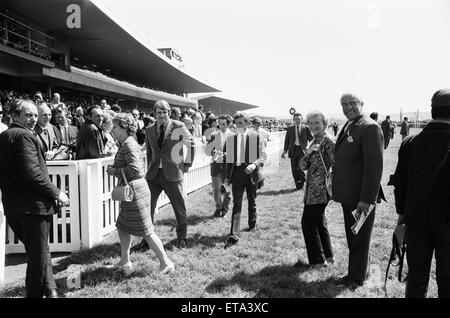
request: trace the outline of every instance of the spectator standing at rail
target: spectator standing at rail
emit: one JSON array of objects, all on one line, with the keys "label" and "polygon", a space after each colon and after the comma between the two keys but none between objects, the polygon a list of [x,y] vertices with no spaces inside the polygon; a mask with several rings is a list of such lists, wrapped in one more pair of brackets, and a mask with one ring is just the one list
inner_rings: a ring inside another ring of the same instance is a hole
[{"label": "spectator standing at rail", "polygon": [[0,134],[0,187],[2,194],[2,200],[7,221],[13,232],[25,246],[27,258],[27,265],[25,282],[27,298],[42,298],[45,294],[46,298],[58,298],[57,287],[54,279],[50,253],[48,243],[49,234],[52,217],[56,210],[56,200],[63,205],[69,204],[69,199],[65,193],[57,188],[50,179],[42,150],[34,131],[38,115],[38,111],[33,101],[17,100],[12,103],[11,112],[13,122],[8,130]]},{"label": "spectator standing at rail", "polygon": [[103,111],[101,107],[97,105],[98,106],[91,106],[86,112],[86,120],[79,132],[76,145],[76,152],[77,160],[85,159],[89,159],[100,158],[105,156],[105,145],[106,141],[103,133],[101,127],[103,120]]}]

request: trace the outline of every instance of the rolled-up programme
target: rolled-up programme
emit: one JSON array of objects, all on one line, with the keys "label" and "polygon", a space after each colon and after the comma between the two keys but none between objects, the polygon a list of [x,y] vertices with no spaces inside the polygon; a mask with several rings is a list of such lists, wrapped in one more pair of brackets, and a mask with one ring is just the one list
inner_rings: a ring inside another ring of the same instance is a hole
[{"label": "rolled-up programme", "polygon": [[356,221],[352,227],[351,228],[352,232],[356,235],[359,231],[363,225],[368,216],[372,213],[375,208],[375,206],[376,205],[372,204],[369,206],[368,213],[366,214],[360,212],[356,209],[351,212],[354,217]]}]

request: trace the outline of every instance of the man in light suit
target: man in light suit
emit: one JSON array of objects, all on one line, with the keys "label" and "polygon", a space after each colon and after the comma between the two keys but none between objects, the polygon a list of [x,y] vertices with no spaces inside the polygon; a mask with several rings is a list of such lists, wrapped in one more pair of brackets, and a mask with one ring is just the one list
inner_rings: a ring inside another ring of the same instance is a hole
[{"label": "man in light suit", "polygon": [[232,184],[233,204],[233,209],[230,235],[224,247],[226,249],[236,244],[239,240],[240,226],[240,219],[242,207],[243,193],[246,191],[248,203],[248,230],[251,231],[256,227],[257,216],[256,209],[256,192],[258,183],[263,181],[261,170],[267,158],[264,143],[262,139],[255,131],[249,129],[250,119],[242,114],[235,115],[235,123],[238,127],[237,134],[230,135],[227,139],[225,146],[226,156],[226,171],[225,184]]},{"label": "man in light suit", "polygon": [[369,211],[369,205],[379,202],[379,198],[384,198],[380,185],[383,167],[383,136],[380,125],[362,113],[363,100],[355,94],[347,93],[342,96],[340,100],[344,114],[348,120],[337,137],[335,148],[335,165],[333,169],[332,191],[334,200],[342,204],[349,254],[348,275],[341,279],[341,284],[352,288],[362,285],[366,278],[369,256],[370,239],[375,217],[375,211],[371,212],[357,235],[353,234],[351,228],[355,221],[351,213],[355,208],[367,215]]},{"label": "man in light suit", "polygon": [[49,177],[43,151],[35,134],[34,129],[38,115],[38,111],[33,101],[21,100],[15,100],[11,108],[13,122],[8,130],[0,134],[0,189],[2,193],[2,200],[7,221],[10,227],[25,247],[27,258],[27,264],[25,284],[26,288],[26,298],[42,298],[45,294],[47,298],[58,298],[52,267],[48,243],[49,233],[52,216],[56,211],[56,200],[66,206],[69,202],[68,197],[53,184]]},{"label": "man in light suit", "polygon": [[[177,223],[177,236],[178,240],[176,246],[181,249],[186,248],[187,225],[186,207],[184,199],[182,186],[183,182],[183,176],[192,164],[194,153],[194,141],[192,136],[182,122],[170,119],[170,106],[165,100],[160,100],[155,103],[153,110],[156,117],[156,122],[146,129],[146,142],[148,169],[146,177],[151,193],[151,214],[153,222],[158,198],[163,189],[168,196],[174,210]],[[184,156],[183,145],[187,146],[187,153],[186,157]]]},{"label": "man in light suit", "polygon": [[35,131],[37,135],[41,147],[44,151],[46,160],[52,160],[54,157],[59,146],[60,142],[58,139],[58,135],[56,127],[51,124],[50,121],[52,117],[52,112],[46,103],[41,103],[38,107],[38,121],[35,127]]},{"label": "man in light suit", "polygon": [[224,186],[225,173],[224,148],[228,136],[232,134],[228,128],[231,123],[229,117],[222,115],[219,118],[219,130],[214,132],[210,135],[210,139],[205,149],[205,154],[218,158],[211,163],[211,175],[213,191],[213,195],[216,206],[214,217],[221,217],[225,216],[229,209],[230,199],[230,193]]},{"label": "man in light suit", "polygon": [[296,112],[293,116],[294,125],[288,127],[285,138],[284,145],[284,150],[281,156],[283,158],[285,158],[287,152],[291,162],[291,169],[297,191],[303,188],[305,181],[305,173],[301,170],[300,165],[300,159],[304,156],[308,141],[311,141],[313,137],[308,127],[301,123],[301,114]]},{"label": "man in light suit", "polygon": [[[56,126],[57,136],[58,140],[60,140],[60,144],[68,148],[63,157],[66,159],[71,159],[69,153],[75,152],[76,146],[76,141],[78,133],[77,127],[70,125],[67,119],[67,110],[61,107],[58,107],[55,112],[56,119],[56,123],[55,128]],[[66,154],[68,158],[65,158]]]}]

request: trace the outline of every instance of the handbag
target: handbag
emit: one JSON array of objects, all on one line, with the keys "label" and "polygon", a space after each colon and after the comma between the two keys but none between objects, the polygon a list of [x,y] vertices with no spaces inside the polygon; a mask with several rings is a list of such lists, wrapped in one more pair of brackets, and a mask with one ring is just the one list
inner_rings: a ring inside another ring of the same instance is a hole
[{"label": "handbag", "polygon": [[396,266],[399,268],[398,271],[397,278],[399,282],[404,282],[406,279],[402,275],[405,256],[407,244],[405,235],[406,231],[406,224],[399,224],[396,228],[393,234],[392,241],[392,248],[385,275],[384,288],[385,295],[387,298],[387,290],[386,288],[390,265]]},{"label": "handbag", "polygon": [[[326,172],[325,183],[327,192],[330,197],[331,199],[332,197],[332,173],[327,170],[329,169],[327,169],[320,150],[320,147],[318,151],[318,152],[322,162],[324,168]],[[326,137],[324,137],[319,145],[320,146],[325,138]]]},{"label": "handbag", "polygon": [[126,178],[122,167],[121,171],[125,185],[120,186],[116,186],[113,190],[111,194],[111,198],[116,201],[121,201],[130,202],[133,200],[134,196],[134,192],[132,188],[129,184]]}]

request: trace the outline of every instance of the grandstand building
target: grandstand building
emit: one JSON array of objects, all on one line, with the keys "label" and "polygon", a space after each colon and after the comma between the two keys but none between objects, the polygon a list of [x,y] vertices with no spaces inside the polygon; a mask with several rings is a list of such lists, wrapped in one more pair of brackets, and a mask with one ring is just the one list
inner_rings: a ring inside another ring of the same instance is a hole
[{"label": "grandstand building", "polygon": [[210,111],[217,115],[223,114],[227,114],[233,116],[238,112],[241,112],[250,109],[257,108],[258,106],[237,101],[216,96],[213,94],[207,94],[209,95],[198,96],[192,98],[197,100],[199,105],[203,105],[205,112]]},{"label": "grandstand building", "polygon": [[[181,63],[181,57],[173,50],[168,51],[171,57],[167,57],[166,51],[161,52],[143,41],[114,16],[110,11],[97,0],[0,0],[0,90],[17,90],[26,91],[31,94],[39,90],[50,96],[57,91],[61,93],[63,102],[67,95],[75,95],[89,99],[93,103],[98,103],[100,99],[107,98],[109,103],[118,103],[122,108],[135,107],[149,111],[157,99],[166,99],[172,106],[197,108],[198,101],[187,97],[189,93],[211,93],[219,90],[198,80],[176,65],[171,59],[178,57]],[[77,13],[80,17],[79,24],[73,23]]]}]

